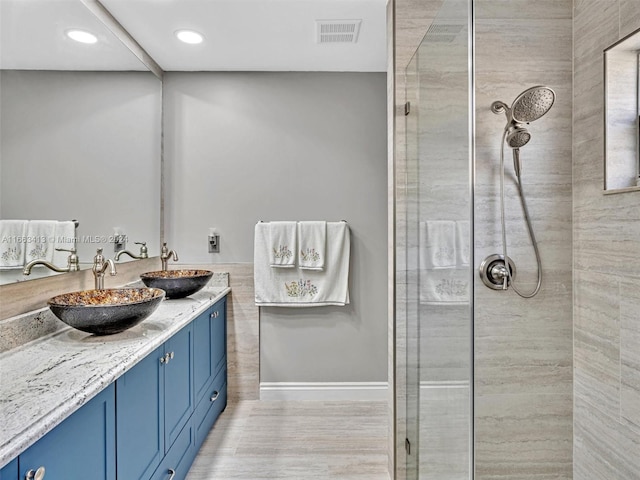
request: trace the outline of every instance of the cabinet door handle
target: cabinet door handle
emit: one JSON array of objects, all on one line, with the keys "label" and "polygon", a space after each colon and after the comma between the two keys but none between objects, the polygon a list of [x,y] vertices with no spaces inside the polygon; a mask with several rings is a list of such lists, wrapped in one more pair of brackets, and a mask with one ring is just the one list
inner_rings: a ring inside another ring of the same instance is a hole
[{"label": "cabinet door handle", "polygon": [[171,353],[167,353],[162,357],[160,359],[160,363],[163,364],[168,364],[170,360],[170,359],[174,358],[174,354],[172,351]]},{"label": "cabinet door handle", "polygon": [[168,474],[169,472],[170,476],[168,480],[173,480],[173,477],[174,479],[176,473],[174,469],[168,469]]},{"label": "cabinet door handle", "polygon": [[169,358],[172,359],[173,359],[175,355],[174,351],[172,351],[166,355],[169,355]]},{"label": "cabinet door handle", "polygon": [[217,318],[219,316],[219,312],[218,311],[214,311],[210,316],[212,318]]},{"label": "cabinet door handle", "polygon": [[215,402],[217,399],[219,395],[219,393],[218,391],[214,391],[213,394],[210,399],[211,402]]},{"label": "cabinet door handle", "polygon": [[42,466],[35,470],[30,470],[26,473],[25,480],[40,480],[44,479],[45,475],[45,468]]}]

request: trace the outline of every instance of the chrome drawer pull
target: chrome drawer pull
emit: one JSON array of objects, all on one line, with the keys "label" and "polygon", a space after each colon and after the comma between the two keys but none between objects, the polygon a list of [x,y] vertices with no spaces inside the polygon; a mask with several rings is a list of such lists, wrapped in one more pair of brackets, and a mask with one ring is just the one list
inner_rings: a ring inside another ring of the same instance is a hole
[{"label": "chrome drawer pull", "polygon": [[45,475],[45,468],[42,466],[35,471],[34,470],[30,470],[26,473],[25,480],[40,480],[44,479]]},{"label": "chrome drawer pull", "polygon": [[217,318],[219,316],[219,312],[218,311],[214,311],[210,316],[210,318]]},{"label": "chrome drawer pull", "polygon": [[218,391],[214,391],[213,394],[210,399],[211,402],[215,402],[217,399],[219,395],[219,393]]},{"label": "chrome drawer pull", "polygon": [[175,470],[171,469],[168,469],[168,474],[169,472],[170,476],[168,480],[172,480],[174,477],[176,473]]}]

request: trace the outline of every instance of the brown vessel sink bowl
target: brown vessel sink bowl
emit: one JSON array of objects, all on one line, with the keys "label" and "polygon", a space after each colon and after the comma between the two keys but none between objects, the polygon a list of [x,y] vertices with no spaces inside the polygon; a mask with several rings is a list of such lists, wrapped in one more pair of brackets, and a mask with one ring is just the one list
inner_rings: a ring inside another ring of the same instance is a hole
[{"label": "brown vessel sink bowl", "polygon": [[208,270],[167,270],[163,271],[148,272],[140,275],[142,282],[149,287],[157,288],[165,290],[167,298],[174,299],[186,297],[202,289],[208,283],[214,273]]},{"label": "brown vessel sink bowl", "polygon": [[165,296],[165,292],[156,288],[123,288],[119,289],[88,290],[68,293],[53,297],[48,302],[49,307],[56,317],[68,325],[79,330],[97,335],[106,335],[118,333],[128,329],[140,323],[155,311]]}]

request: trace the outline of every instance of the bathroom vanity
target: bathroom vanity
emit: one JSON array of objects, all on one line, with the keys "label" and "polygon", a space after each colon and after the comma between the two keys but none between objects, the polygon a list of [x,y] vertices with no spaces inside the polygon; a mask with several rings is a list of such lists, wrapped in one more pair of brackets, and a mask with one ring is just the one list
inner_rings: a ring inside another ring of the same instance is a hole
[{"label": "bathroom vanity", "polygon": [[197,452],[213,424],[226,405],[226,296],[231,289],[225,287],[208,287],[186,299],[164,301],[152,315],[136,327],[116,335],[94,336],[69,328],[1,354],[0,411],[0,480],[30,479],[69,480],[85,478],[112,480],[177,480],[185,477]]}]

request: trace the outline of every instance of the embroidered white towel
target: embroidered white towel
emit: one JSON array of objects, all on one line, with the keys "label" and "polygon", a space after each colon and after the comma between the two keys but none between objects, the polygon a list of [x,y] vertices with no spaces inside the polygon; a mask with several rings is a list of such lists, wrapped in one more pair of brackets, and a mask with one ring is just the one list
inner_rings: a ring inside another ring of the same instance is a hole
[{"label": "embroidered white towel", "polygon": [[419,247],[420,269],[452,268],[456,266],[455,229],[455,221],[427,221],[425,222],[420,222],[419,231]]},{"label": "embroidered white towel", "polygon": [[25,264],[37,260],[41,260],[49,262],[53,262],[53,257],[56,227],[58,222],[50,220],[30,220],[27,226],[27,241],[25,253]]},{"label": "embroidered white towel", "polygon": [[24,266],[25,256],[26,231],[28,222],[27,220],[0,220],[0,268],[21,268]]},{"label": "embroidered white towel", "polygon": [[254,274],[255,304],[261,306],[310,307],[333,305],[343,306],[350,303],[348,286],[350,255],[350,230],[346,222],[326,222],[326,256],[325,267],[323,271],[314,270],[269,268],[269,233],[268,224],[257,223],[255,230],[254,251]]},{"label": "embroidered white towel", "polygon": [[456,243],[457,265],[459,267],[465,267],[469,266],[470,260],[470,221],[456,221]]},{"label": "embroidered white towel", "polygon": [[462,269],[447,269],[425,270],[420,270],[420,304],[452,305],[465,304],[469,302],[469,287],[470,273],[468,268]]},{"label": "embroidered white towel", "polygon": [[302,221],[298,223],[299,259],[298,264],[301,269],[323,271],[325,263],[326,239],[326,221]]},{"label": "embroidered white towel", "polygon": [[56,226],[55,241],[53,256],[53,264],[61,268],[67,266],[70,253],[66,251],[57,251],[55,248],[63,248],[68,250],[75,247],[76,243],[76,233],[74,221],[59,221]]},{"label": "embroidered white towel", "polygon": [[269,229],[269,235],[267,243],[269,247],[269,266],[274,267],[291,268],[295,267],[295,261],[296,257],[295,253],[297,249],[297,222],[281,221],[277,221],[268,223]]}]

